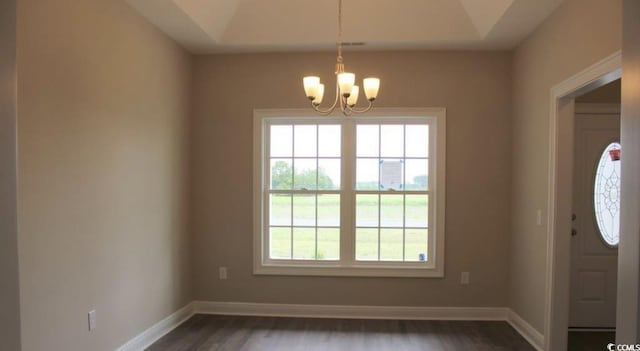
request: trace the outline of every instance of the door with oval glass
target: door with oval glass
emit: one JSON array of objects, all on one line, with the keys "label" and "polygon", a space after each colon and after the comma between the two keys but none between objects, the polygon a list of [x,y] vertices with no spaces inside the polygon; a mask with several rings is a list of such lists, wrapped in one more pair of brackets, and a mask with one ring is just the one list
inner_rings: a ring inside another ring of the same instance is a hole
[{"label": "door with oval glass", "polygon": [[620,114],[588,113],[577,113],[575,121],[574,182],[573,206],[574,210],[571,246],[571,267],[570,328],[615,328],[616,313],[617,263],[617,246],[619,234],[620,190]]}]

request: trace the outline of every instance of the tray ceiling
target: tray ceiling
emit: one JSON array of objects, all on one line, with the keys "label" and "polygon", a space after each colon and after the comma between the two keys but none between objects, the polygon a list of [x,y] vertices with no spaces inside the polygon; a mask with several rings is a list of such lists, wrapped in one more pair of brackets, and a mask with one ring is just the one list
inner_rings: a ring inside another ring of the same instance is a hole
[{"label": "tray ceiling", "polygon": [[[343,0],[343,41],[348,42],[364,42],[367,49],[510,49],[519,43],[545,19],[564,0]],[[280,50],[318,50],[334,48],[337,34],[337,0],[125,0],[135,9],[155,25],[193,53],[282,51]]]}]

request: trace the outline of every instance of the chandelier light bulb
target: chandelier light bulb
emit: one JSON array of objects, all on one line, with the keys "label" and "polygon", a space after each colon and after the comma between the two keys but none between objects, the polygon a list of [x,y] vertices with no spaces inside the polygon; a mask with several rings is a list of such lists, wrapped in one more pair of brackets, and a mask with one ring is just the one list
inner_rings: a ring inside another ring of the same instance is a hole
[{"label": "chandelier light bulb", "polygon": [[352,88],[350,96],[347,99],[347,105],[351,107],[355,106],[357,102],[359,93],[359,87],[356,85],[355,84]]},{"label": "chandelier light bulb", "polygon": [[308,98],[313,101],[318,95],[318,87],[320,84],[320,78],[316,76],[308,76],[303,78],[303,82],[305,93]]},{"label": "chandelier light bulb", "polygon": [[363,84],[364,90],[365,95],[368,100],[371,101],[375,100],[377,97],[380,85],[380,79],[371,77],[373,78],[367,78],[363,80]]},{"label": "chandelier light bulb", "polygon": [[324,94],[325,86],[324,84],[318,84],[317,87],[317,91],[314,101],[313,99],[313,104],[317,105],[316,106],[321,104],[322,103]]},{"label": "chandelier light bulb", "polygon": [[353,87],[355,83],[355,74],[351,73],[344,72],[338,74],[338,82],[342,96],[347,97],[349,97],[351,93]]}]

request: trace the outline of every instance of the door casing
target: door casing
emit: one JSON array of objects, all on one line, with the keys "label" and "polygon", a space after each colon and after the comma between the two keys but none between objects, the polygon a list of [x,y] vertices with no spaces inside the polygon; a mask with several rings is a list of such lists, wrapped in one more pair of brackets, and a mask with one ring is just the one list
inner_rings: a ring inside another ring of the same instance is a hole
[{"label": "door casing", "polygon": [[544,350],[561,351],[567,349],[567,335],[569,311],[570,237],[571,223],[573,183],[573,145],[574,141],[575,97],[621,78],[622,56],[620,50],[557,85],[552,88],[550,94],[549,155],[547,224],[547,256],[546,269]]}]

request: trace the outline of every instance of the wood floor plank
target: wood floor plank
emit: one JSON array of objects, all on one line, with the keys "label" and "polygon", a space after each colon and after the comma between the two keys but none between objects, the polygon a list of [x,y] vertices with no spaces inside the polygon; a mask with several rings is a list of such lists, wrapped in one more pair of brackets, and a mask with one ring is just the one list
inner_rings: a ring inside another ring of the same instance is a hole
[{"label": "wood floor plank", "polygon": [[505,322],[483,321],[413,321],[294,318],[196,315],[148,348],[147,351],[332,351],[390,350],[395,351],[494,351],[507,350],[528,351],[535,350],[518,333]]}]

